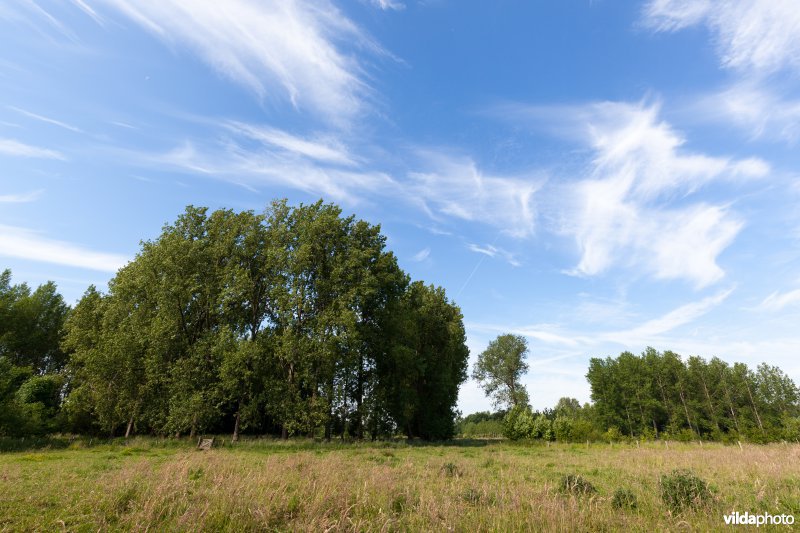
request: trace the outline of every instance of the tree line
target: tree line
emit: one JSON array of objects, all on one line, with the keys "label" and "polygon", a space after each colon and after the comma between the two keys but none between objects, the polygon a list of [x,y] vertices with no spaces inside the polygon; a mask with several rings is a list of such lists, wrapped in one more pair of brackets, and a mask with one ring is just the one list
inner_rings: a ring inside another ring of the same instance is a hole
[{"label": "tree line", "polygon": [[[378,227],[343,215],[339,207],[321,202],[293,207],[276,200],[262,213],[190,207],[155,240],[144,242],[136,258],[116,273],[105,294],[91,286],[71,311],[49,283],[31,293],[26,285],[12,286],[8,270],[3,274],[1,290],[0,384],[0,432],[7,434],[61,430],[84,433],[178,435],[230,431],[235,439],[242,433],[371,438],[399,433],[426,439],[444,439],[453,436],[458,387],[465,379],[468,355],[461,312],[446,296],[443,289],[411,280],[399,267]],[[52,326],[44,329],[51,338],[46,350],[23,346],[37,338],[4,316],[22,316],[28,300],[49,296],[58,301]]]},{"label": "tree line", "polygon": [[494,415],[478,413],[460,420],[459,430],[463,434],[496,434],[498,430],[511,439],[532,438],[567,441],[638,439],[655,439],[702,440],[763,442],[800,439],[800,389],[780,368],[763,363],[754,370],[742,363],[730,364],[716,357],[708,361],[696,355],[685,359],[671,351],[660,352],[650,347],[638,356],[626,351],[614,358],[591,358],[586,376],[590,386],[592,403],[583,405],[573,398],[562,398],[555,407],[538,412],[531,409],[521,378],[527,370],[527,343],[523,337],[507,334],[492,341],[475,363],[472,374],[500,410]]}]

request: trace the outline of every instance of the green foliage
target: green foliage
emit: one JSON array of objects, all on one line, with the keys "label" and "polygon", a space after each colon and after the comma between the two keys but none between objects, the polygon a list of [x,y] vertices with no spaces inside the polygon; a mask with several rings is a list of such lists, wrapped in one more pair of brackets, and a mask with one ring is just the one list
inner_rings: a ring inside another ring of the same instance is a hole
[{"label": "green foliage", "polygon": [[636,495],[631,490],[623,488],[618,488],[613,494],[611,502],[612,506],[616,509],[636,509],[638,506],[638,501]]},{"label": "green foliage", "polygon": [[507,413],[503,421],[504,431],[504,436],[509,439],[515,440],[531,438],[532,431],[534,422],[534,418],[533,414],[528,406],[517,406],[510,409]]},{"label": "green foliage", "polygon": [[591,359],[587,376],[592,392],[592,421],[601,428],[618,428],[622,434],[632,437],[655,438],[664,437],[687,441],[700,439],[731,441],[742,439],[761,443],[783,439],[785,421],[800,415],[800,396],[796,385],[780,369],[763,364],[753,371],[741,363],[731,365],[717,358],[706,361],[699,357],[689,357],[686,361],[672,351],[660,352],[648,347],[639,357],[625,351],[616,358]]},{"label": "green foliage", "polygon": [[448,301],[442,289],[416,282],[410,286],[378,227],[343,215],[337,206],[321,202],[293,207],[274,201],[262,214],[190,207],[155,240],[143,243],[140,253],[110,281],[108,295],[89,288],[66,323],[63,348],[70,353],[70,394],[65,403],[66,420],[72,428],[92,426],[111,435],[116,432],[149,431],[163,435],[232,430],[236,439],[241,431],[280,432],[284,435],[364,436],[367,430],[375,436],[401,430],[413,438],[444,439],[453,436],[458,387],[466,377],[467,348],[460,310]]},{"label": "green foliage", "polygon": [[688,470],[674,470],[670,474],[662,475],[659,481],[661,499],[672,512],[679,512],[691,508],[695,509],[704,506],[711,500],[712,496],[707,483],[692,472]]},{"label": "green foliage", "polygon": [[6,357],[13,365],[30,368],[36,373],[42,374],[61,370],[66,362],[66,357],[60,346],[63,324],[70,310],[52,282],[48,282],[31,291],[27,284],[11,285],[11,270],[4,270],[0,275],[0,356]]},{"label": "green foliage", "polygon": [[529,395],[520,381],[521,376],[526,373],[529,367],[525,360],[528,351],[527,342],[524,337],[508,334],[499,336],[489,344],[485,351],[480,354],[473,368],[472,376],[480,385],[488,396],[492,396],[495,406],[506,406],[510,408],[528,405]]}]

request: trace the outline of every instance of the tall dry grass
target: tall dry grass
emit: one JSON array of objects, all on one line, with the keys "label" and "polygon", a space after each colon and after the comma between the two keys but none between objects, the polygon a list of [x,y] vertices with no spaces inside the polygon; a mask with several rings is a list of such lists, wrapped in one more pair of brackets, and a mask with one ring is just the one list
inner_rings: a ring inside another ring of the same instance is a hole
[{"label": "tall dry grass", "polygon": [[[314,445],[292,446],[267,442],[208,451],[141,445],[0,455],[0,530],[266,531],[296,530],[313,531],[591,531],[724,530],[723,515],[733,511],[788,513],[800,520],[800,445],[746,446],[742,448],[718,445],[677,444],[617,445],[535,445],[490,443],[480,446]],[[708,505],[679,514],[671,513],[659,498],[659,477],[675,469],[689,469],[711,484],[714,498]],[[580,474],[598,489],[595,494],[577,495],[561,491],[561,479],[568,474]],[[638,504],[635,509],[618,510],[611,505],[612,494],[621,487],[635,493]]]}]

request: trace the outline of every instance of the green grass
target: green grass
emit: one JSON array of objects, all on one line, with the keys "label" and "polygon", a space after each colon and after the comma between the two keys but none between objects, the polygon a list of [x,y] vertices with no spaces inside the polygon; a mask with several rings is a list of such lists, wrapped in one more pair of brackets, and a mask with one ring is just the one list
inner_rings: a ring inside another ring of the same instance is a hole
[{"label": "green grass", "polygon": [[[723,515],[734,511],[794,515],[800,522],[800,445],[736,446],[684,444],[606,445],[517,444],[498,441],[457,441],[451,444],[408,444],[402,441],[374,443],[318,443],[302,440],[251,439],[206,452],[194,451],[195,442],[135,438],[130,441],[42,440],[27,444],[0,441],[0,458],[0,531],[55,530],[85,531],[112,530],[189,531],[379,530],[602,531],[724,530]],[[708,483],[712,496],[701,508],[670,509],[661,498],[660,479],[676,470],[691,472]],[[597,491],[577,494],[562,489],[566,476],[580,476]],[[621,487],[636,505],[613,505]]]}]

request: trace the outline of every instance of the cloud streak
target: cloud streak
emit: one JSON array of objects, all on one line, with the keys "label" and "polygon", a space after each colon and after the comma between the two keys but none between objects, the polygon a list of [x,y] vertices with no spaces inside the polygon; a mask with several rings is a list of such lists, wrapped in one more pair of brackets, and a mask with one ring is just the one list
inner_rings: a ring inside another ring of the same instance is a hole
[{"label": "cloud streak", "polygon": [[[701,288],[720,280],[725,273],[717,263],[717,256],[732,242],[745,223],[725,205],[712,205],[702,202],[687,205],[686,198],[713,181],[725,180],[732,181],[764,177],[771,169],[763,160],[753,158],[737,160],[686,152],[682,148],[686,140],[668,124],[659,120],[659,107],[610,102],[577,108],[572,113],[573,121],[585,124],[583,137],[594,153],[587,179],[564,186],[563,195],[572,199],[561,216],[561,232],[574,237],[581,255],[579,264],[569,273],[590,276],[600,274],[615,265],[639,268],[659,279],[686,279]],[[679,199],[681,206],[673,206]]]},{"label": "cloud streak", "polygon": [[129,258],[121,255],[94,251],[85,247],[68,242],[50,239],[33,230],[12,226],[0,225],[0,256],[4,256],[106,272],[115,272],[128,262]]},{"label": "cloud streak", "polygon": [[756,2],[745,0],[652,0],[646,4],[643,13],[643,23],[654,31],[673,32],[695,25],[704,24],[713,34],[721,64],[725,67],[763,75],[786,69],[800,71],[800,11],[795,0],[773,0]]},{"label": "cloud streak", "polygon": [[20,194],[10,194],[0,195],[0,203],[27,203],[32,202],[36,200],[40,197],[43,192],[44,191],[40,189],[32,192]]},{"label": "cloud streak", "polygon": [[774,292],[764,299],[756,309],[760,311],[777,312],[782,310],[787,307],[800,303],[800,289],[796,289],[785,293]]},{"label": "cloud streak", "polygon": [[112,7],[162,41],[190,50],[217,71],[262,98],[270,97],[275,101],[288,100],[297,109],[316,113],[337,124],[346,123],[363,110],[371,91],[366,83],[362,65],[349,53],[343,51],[340,45],[346,42],[374,51],[378,49],[355,24],[348,19],[329,1],[281,0],[270,2],[251,0],[227,0],[222,3],[210,0],[101,0],[105,4]]},{"label": "cloud streak", "polygon": [[419,151],[425,170],[409,173],[408,193],[433,217],[451,217],[463,220],[487,223],[514,237],[528,237],[535,231],[535,220],[534,195],[545,180],[539,177],[527,178],[507,176],[494,176],[485,173],[469,158],[428,151]]},{"label": "cloud streak", "polygon": [[8,106],[8,108],[29,118],[46,123],[77,133],[82,133],[83,131],[76,127],[66,123],[22,109],[12,106]]},{"label": "cloud streak", "polygon": [[63,160],[65,160],[64,155],[57,151],[26,144],[13,139],[0,138],[0,154],[19,157]]}]

